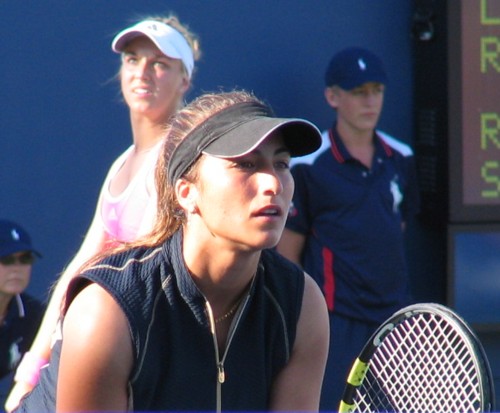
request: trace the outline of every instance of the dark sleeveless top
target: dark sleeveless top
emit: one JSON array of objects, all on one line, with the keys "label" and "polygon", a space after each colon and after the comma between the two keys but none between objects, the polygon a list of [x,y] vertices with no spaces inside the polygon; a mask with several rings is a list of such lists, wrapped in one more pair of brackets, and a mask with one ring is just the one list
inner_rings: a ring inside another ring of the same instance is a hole
[{"label": "dark sleeveless top", "polygon": [[[133,370],[129,380],[130,409],[137,411],[263,411],[268,409],[273,378],[285,367],[293,348],[304,289],[303,271],[270,249],[263,251],[257,273],[246,299],[234,317],[225,354],[219,354],[211,330],[206,301],[194,283],[184,264],[181,251],[182,233],[178,232],[161,247],[154,249],[134,249],[109,257],[74,280],[68,291],[69,303],[82,288],[90,282],[98,283],[112,295],[122,308],[129,322],[134,352]],[[49,368],[43,371],[40,383],[23,402],[18,411],[34,412],[54,411],[54,397],[60,346],[60,341],[54,347]]]}]

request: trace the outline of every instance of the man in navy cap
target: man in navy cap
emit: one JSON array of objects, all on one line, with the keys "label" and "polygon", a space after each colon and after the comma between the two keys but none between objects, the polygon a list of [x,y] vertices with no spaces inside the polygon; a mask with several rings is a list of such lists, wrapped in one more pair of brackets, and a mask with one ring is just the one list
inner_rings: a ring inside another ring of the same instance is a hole
[{"label": "man in navy cap", "polygon": [[382,111],[387,75],[380,59],[370,51],[360,48],[348,48],[339,52],[331,59],[325,74],[325,97],[328,104],[336,113],[336,120],[328,131],[324,131],[322,148],[310,156],[296,159],[300,162],[292,168],[296,186],[288,222],[277,250],[304,268],[318,283],[323,290],[330,314],[330,353],[323,386],[321,410],[337,411],[350,366],[377,326],[398,309],[411,302],[404,247],[404,224],[415,215],[418,209],[418,195],[413,153],[409,146],[376,129]]},{"label": "man in navy cap", "polygon": [[5,378],[1,381],[0,390],[0,400],[6,397],[8,388],[12,382],[12,377],[6,377],[14,371],[24,353],[29,349],[43,316],[44,305],[24,292],[30,281],[32,265],[36,257],[40,257],[39,253],[33,248],[30,237],[26,230],[17,223],[7,220],[0,220],[0,379]]}]

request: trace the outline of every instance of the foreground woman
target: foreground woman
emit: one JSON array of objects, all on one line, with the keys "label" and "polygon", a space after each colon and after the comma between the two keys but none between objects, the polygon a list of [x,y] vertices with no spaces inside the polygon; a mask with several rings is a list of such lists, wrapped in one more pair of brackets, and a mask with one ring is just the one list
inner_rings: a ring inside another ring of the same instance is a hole
[{"label": "foreground woman", "polygon": [[184,96],[190,87],[195,63],[200,54],[198,38],[174,16],[162,17],[150,17],[118,33],[112,43],[113,51],[121,54],[121,65],[119,73],[122,94],[129,111],[133,144],[117,158],[111,167],[101,189],[94,218],[79,250],[59,279],[53,292],[42,324],[31,349],[25,356],[16,374],[16,383],[6,403],[6,410],[11,411],[18,403],[20,398],[37,383],[39,375],[39,369],[48,362],[52,337],[60,312],[62,298],[69,283],[80,266],[96,254],[116,244],[133,241],[152,230],[156,213],[156,194],[154,186],[154,168],[161,149],[166,122],[183,104]]},{"label": "foreground woman", "polygon": [[305,120],[274,118],[269,108],[244,91],[224,94],[204,95],[180,111],[170,125],[165,147],[157,168],[158,215],[155,227],[149,236],[129,247],[114,251],[89,263],[68,289],[60,336],[53,349],[50,366],[43,370],[40,384],[21,402],[20,412],[59,411],[265,411],[317,411],[328,346],[328,317],[324,299],[315,282],[299,268],[272,250],[281,237],[294,187],[289,168],[290,157],[308,154],[320,147],[321,138],[317,128]]}]

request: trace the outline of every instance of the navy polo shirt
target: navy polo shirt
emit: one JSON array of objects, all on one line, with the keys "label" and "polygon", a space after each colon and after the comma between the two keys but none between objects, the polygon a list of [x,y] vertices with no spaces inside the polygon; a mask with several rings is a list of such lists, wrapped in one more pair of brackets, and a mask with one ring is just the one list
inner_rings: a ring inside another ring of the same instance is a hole
[{"label": "navy polo shirt", "polygon": [[42,303],[27,294],[24,293],[19,295],[14,296],[9,304],[5,318],[2,324],[0,324],[0,378],[6,376],[16,368],[23,354],[28,351],[36,334],[44,313],[45,307]]},{"label": "navy polo shirt", "polygon": [[412,217],[418,209],[418,194],[413,156],[410,151],[405,152],[395,149],[405,145],[397,141],[383,139],[378,134],[374,134],[375,153],[371,170],[350,155],[339,136],[329,130],[330,146],[320,153],[312,165],[298,164],[291,169],[296,183],[293,203],[287,223],[287,228],[307,236],[302,258],[304,269],[318,282],[324,293],[329,310],[356,319],[377,323],[382,322],[397,309],[409,302],[409,289],[402,227],[402,223]]}]

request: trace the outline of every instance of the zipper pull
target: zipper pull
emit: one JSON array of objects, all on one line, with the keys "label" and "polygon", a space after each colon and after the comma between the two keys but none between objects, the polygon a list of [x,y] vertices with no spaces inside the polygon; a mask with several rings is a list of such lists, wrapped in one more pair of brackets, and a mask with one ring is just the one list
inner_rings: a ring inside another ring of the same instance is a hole
[{"label": "zipper pull", "polygon": [[225,375],[224,368],[222,363],[219,363],[218,368],[218,380],[221,384],[225,382]]}]

